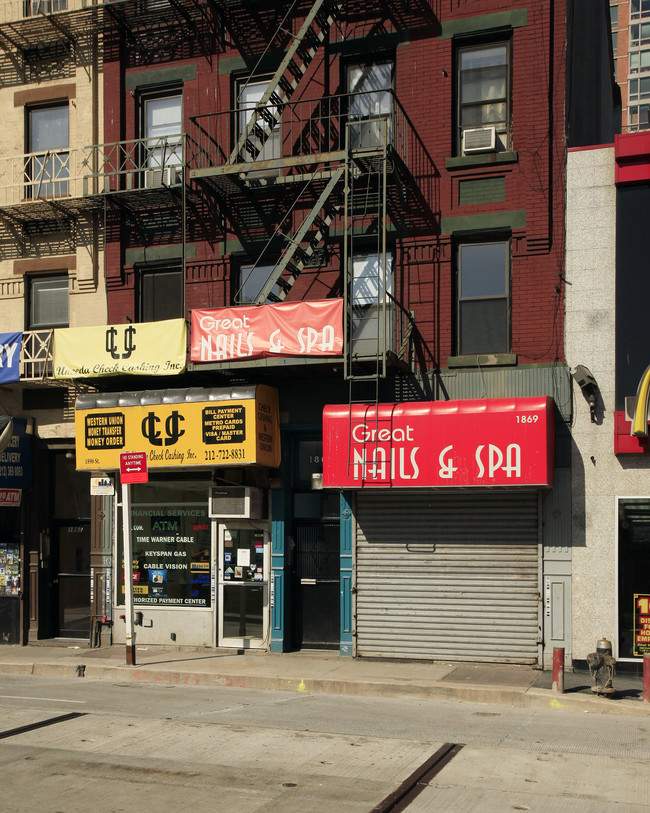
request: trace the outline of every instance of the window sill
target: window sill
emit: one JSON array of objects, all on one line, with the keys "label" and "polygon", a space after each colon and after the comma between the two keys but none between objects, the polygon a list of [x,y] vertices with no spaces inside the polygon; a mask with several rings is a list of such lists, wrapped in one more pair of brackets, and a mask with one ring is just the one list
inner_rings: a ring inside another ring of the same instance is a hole
[{"label": "window sill", "polygon": [[475,354],[467,355],[449,356],[447,362],[448,368],[490,367],[493,366],[517,366],[517,358],[516,354],[508,353],[497,353],[495,354],[485,354],[479,355]]},{"label": "window sill", "polygon": [[445,163],[448,170],[465,168],[495,164],[518,163],[518,153],[514,151],[507,151],[507,152],[479,154],[475,155],[454,157],[446,159]]}]

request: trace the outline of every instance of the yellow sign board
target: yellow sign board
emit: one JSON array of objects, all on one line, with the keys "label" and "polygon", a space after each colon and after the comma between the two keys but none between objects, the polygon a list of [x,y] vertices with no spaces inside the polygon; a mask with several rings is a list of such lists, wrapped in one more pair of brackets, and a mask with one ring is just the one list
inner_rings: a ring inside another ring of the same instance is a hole
[{"label": "yellow sign board", "polygon": [[277,390],[264,385],[249,388],[251,397],[237,397],[236,391],[206,390],[206,400],[187,401],[172,394],[185,392],[171,389],[172,396],[153,404],[150,397],[142,397],[144,403],[84,409],[78,400],[75,413],[76,458],[78,470],[120,470],[120,453],[134,451],[147,452],[148,468],[171,468],[239,466],[257,464],[276,468],[280,463],[280,438]]},{"label": "yellow sign board", "polygon": [[183,318],[146,323],[55,329],[53,343],[53,363],[54,379],[84,378],[129,374],[136,375],[172,375],[181,373],[186,367],[186,324]]}]

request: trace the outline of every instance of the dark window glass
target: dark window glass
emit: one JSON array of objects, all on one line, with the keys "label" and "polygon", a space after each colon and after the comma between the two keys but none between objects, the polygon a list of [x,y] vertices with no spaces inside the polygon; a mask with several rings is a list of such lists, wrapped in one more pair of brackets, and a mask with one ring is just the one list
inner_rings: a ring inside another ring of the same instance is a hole
[{"label": "dark window glass", "polygon": [[26,179],[27,183],[26,198],[44,198],[68,195],[69,163],[69,110],[67,105],[29,109],[28,114],[28,148],[29,156],[26,162]]},{"label": "dark window glass", "polygon": [[[209,607],[211,603],[211,537],[208,513],[208,481],[160,480],[132,487],[131,519],[133,532],[133,565],[134,603],[160,606]],[[119,560],[121,566],[117,602],[124,603],[123,550]],[[119,528],[120,549],[122,550],[122,529]]]},{"label": "dark window glass", "polygon": [[620,498],[618,505],[618,617],[619,622],[618,639],[619,647],[618,658],[641,658],[646,654],[650,654],[650,498]]},{"label": "dark window glass", "polygon": [[66,327],[69,323],[69,285],[68,276],[63,277],[55,277],[33,278],[30,283],[29,329],[34,330],[46,329],[58,327]]},{"label": "dark window glass", "polygon": [[509,352],[509,310],[508,299],[509,277],[508,273],[509,244],[505,242],[464,244],[458,247],[458,353],[463,354],[476,354]]},{"label": "dark window glass", "polygon": [[166,268],[162,269],[144,269],[140,271],[140,322],[150,322],[183,317],[184,311],[183,276],[181,268]]},{"label": "dark window glass", "polygon": [[[258,265],[254,266],[243,266],[240,270],[239,287],[235,294],[234,298],[235,304],[250,304],[254,303],[274,270],[275,266],[271,265]],[[266,298],[265,303],[277,302],[281,299],[282,289],[280,285],[275,284]]]}]

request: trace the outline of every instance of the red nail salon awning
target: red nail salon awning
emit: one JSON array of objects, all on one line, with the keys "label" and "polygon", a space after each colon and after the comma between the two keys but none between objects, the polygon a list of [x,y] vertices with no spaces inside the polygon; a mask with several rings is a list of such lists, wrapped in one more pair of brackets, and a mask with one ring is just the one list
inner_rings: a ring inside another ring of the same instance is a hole
[{"label": "red nail salon awning", "polygon": [[531,398],[458,400],[452,401],[390,403],[375,405],[334,405],[324,407],[323,414],[323,486],[337,488],[396,487],[550,487],[553,483],[554,453],[554,404],[550,397]]}]

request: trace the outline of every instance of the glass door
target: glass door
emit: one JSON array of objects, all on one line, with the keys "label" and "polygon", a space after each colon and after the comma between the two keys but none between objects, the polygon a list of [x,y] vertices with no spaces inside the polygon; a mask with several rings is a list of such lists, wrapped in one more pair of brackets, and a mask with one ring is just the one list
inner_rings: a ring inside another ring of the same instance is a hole
[{"label": "glass door", "polygon": [[227,647],[250,648],[263,647],[267,641],[269,617],[269,536],[265,526],[251,527],[249,523],[233,523],[219,524],[219,608],[218,645]]}]

